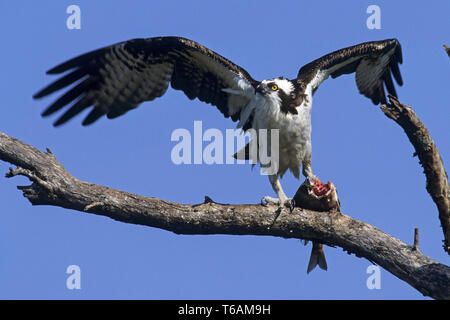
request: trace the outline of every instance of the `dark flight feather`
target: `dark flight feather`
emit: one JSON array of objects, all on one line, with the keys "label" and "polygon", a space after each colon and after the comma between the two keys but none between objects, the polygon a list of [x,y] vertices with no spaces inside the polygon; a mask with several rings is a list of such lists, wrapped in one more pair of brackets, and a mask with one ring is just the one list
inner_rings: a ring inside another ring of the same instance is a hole
[{"label": "dark flight feather", "polygon": [[[76,85],[64,94],[43,112],[42,116],[47,116],[61,109],[73,101],[77,101],[54,125],[59,125],[66,122],[86,108],[93,105],[94,109],[83,122],[84,125],[91,124],[104,114],[109,118],[115,118],[136,107],[144,101],[149,101],[162,96],[167,90],[169,82],[174,89],[183,91],[189,99],[197,98],[201,101],[214,105],[227,117],[231,117],[233,121],[239,120],[240,108],[236,108],[231,115],[228,105],[228,94],[223,89],[232,88],[237,89],[237,81],[241,78],[254,87],[258,83],[243,69],[222,56],[191,40],[177,37],[159,37],[146,39],[134,39],[103,48],[81,55],[63,63],[49,70],[47,74],[59,74],[71,70],[71,72],[47,86],[34,95],[34,98],[41,98],[73,84]],[[75,83],[85,77],[79,84]],[[91,103],[86,106],[87,100]]]},{"label": "dark flight feather", "polygon": [[376,41],[363,43],[335,51],[309,63],[300,69],[296,80],[299,86],[305,89],[309,85],[314,84],[312,90],[315,91],[322,81],[329,77],[335,78],[345,74],[356,73],[356,81],[360,93],[371,99],[374,104],[386,103],[386,97],[383,86],[386,86],[388,93],[397,96],[391,73],[400,87],[403,83],[398,64],[402,64],[402,53],[400,43],[395,39],[387,39],[389,40]]},{"label": "dark flight feather", "polygon": [[42,114],[42,116],[46,116],[51,114],[59,110],[71,102],[76,99],[86,91],[89,90],[90,86],[92,82],[90,79],[87,79],[77,85],[63,95],[47,108]]}]

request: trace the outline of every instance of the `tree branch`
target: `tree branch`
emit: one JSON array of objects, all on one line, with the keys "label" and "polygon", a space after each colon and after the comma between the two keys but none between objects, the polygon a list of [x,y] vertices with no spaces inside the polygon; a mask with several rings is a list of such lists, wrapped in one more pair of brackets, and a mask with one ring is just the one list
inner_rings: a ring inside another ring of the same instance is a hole
[{"label": "tree branch", "polygon": [[415,155],[417,155],[422,166],[426,177],[426,188],[428,192],[438,208],[439,216],[444,235],[444,250],[450,255],[450,188],[448,182],[448,177],[438,150],[426,127],[420,120],[411,108],[401,103],[393,96],[389,95],[391,104],[381,105],[382,110],[386,116],[393,120],[402,127],[415,149]]},{"label": "tree branch", "polygon": [[412,286],[425,295],[437,299],[450,299],[450,268],[431,259],[423,254],[413,246],[406,244],[371,225],[357,220],[339,212],[319,212],[296,208],[291,213],[284,211],[273,226],[269,227],[272,223],[276,206],[265,207],[260,205],[228,205],[215,203],[210,199],[203,204],[189,205],[170,202],[154,198],[145,197],[81,181],[70,175],[49,150],[43,152],[16,139],[0,132],[0,159],[18,166],[17,169],[11,169],[5,176],[10,177],[21,175],[28,177],[33,183],[29,186],[18,187],[33,205],[52,205],[109,217],[119,221],[149,226],[164,229],[179,234],[220,234],[243,235],[260,235],[313,240],[332,246],[337,246],[377,264]]}]

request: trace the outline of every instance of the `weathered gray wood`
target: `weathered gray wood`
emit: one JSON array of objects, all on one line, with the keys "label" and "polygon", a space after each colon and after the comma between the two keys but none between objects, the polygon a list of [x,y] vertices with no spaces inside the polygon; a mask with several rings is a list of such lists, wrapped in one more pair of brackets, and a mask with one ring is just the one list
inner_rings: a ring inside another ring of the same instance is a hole
[{"label": "weathered gray wood", "polygon": [[426,189],[435,203],[439,213],[439,217],[444,235],[444,250],[450,255],[450,187],[448,183],[448,177],[438,150],[433,140],[425,126],[410,107],[401,103],[394,97],[389,94],[390,104],[380,106],[386,116],[393,120],[402,127],[415,149],[415,155],[417,155],[426,177]]}]

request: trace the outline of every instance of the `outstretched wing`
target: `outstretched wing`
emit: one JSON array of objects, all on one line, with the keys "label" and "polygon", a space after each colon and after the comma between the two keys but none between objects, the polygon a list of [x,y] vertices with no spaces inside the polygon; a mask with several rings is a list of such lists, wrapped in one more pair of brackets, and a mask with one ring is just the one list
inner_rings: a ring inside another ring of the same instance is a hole
[{"label": "outstretched wing", "polygon": [[397,96],[392,78],[392,74],[399,85],[403,84],[402,78],[400,73],[399,66],[402,62],[402,53],[400,43],[395,39],[388,39],[388,40],[369,42],[363,43],[336,51],[326,55],[302,67],[299,71],[297,78],[297,83],[306,90],[309,85],[313,93],[321,83],[330,76],[335,78],[343,74],[348,74],[356,72],[356,83],[360,93],[371,99],[374,104],[386,103],[386,97],[383,84],[386,86],[388,93]]},{"label": "outstretched wing", "polygon": [[82,125],[89,125],[105,114],[108,118],[115,118],[136,107],[144,101],[149,101],[162,96],[166,91],[170,82],[173,89],[182,90],[190,100],[197,98],[201,101],[215,105],[226,117],[230,117],[235,121],[239,119],[240,111],[247,103],[254,91],[257,82],[242,68],[216,53],[193,41],[178,37],[159,37],[146,39],[133,39],[87,53],[60,64],[47,72],[49,74],[58,74],[71,70],[70,72],[35,94],[33,98],[40,98],[73,84],[75,85],[58,99],[43,112],[43,116],[50,115],[68,105],[71,105],[62,116],[55,122],[55,126],[61,125],[89,107],[94,107],[84,120]]}]

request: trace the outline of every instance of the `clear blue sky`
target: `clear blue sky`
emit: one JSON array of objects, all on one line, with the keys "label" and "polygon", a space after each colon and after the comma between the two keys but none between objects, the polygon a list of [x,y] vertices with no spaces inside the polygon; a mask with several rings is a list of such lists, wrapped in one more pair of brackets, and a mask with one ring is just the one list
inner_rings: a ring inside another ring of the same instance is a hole
[{"label": "clear blue sky", "polygon": [[[361,42],[396,37],[402,43],[404,60],[401,70],[405,84],[397,90],[401,101],[411,105],[429,129],[448,168],[450,153],[449,139],[450,63],[441,45],[450,42],[450,1],[411,2],[407,1],[184,1],[2,1],[0,25],[2,43],[0,85],[2,96],[0,130],[41,149],[49,147],[71,174],[83,180],[149,196],[185,203],[200,203],[206,194],[219,203],[256,203],[264,196],[273,193],[266,177],[243,165],[175,165],[170,160],[170,152],[175,143],[170,141],[171,132],[178,128],[193,129],[194,120],[202,120],[204,128],[233,129],[235,124],[209,105],[186,99],[182,93],[169,90],[163,98],[148,103],[116,120],[103,119],[88,128],[81,127],[81,116],[60,128],[51,127],[54,119],[42,119],[39,113],[58,96],[33,102],[31,95],[55,78],[44,74],[46,70],[76,55],[130,38],[177,35],[195,40],[239,64],[258,80],[277,76],[294,77],[302,65],[331,51]],[[179,236],[163,230],[117,222],[107,218],[49,206],[32,207],[15,186],[29,182],[23,177],[0,180],[0,298],[77,299],[81,298],[192,299],[329,299],[391,299],[395,298],[424,299],[421,294],[386,271],[381,270],[381,290],[368,290],[366,285],[368,261],[347,254],[339,248],[325,247],[329,270],[305,274],[310,251],[297,240],[251,236]],[[333,181],[338,189],[344,213],[371,224],[408,243],[412,243],[414,226],[420,228],[421,251],[440,262],[450,264],[449,258],[442,250],[442,234],[436,209],[425,189],[425,179],[411,146],[402,130],[367,99],[358,94],[353,75],[322,83],[315,96],[313,111],[313,170],[321,179]],[[81,267],[81,290],[67,290],[65,268],[73,264]],[[368,30],[366,7],[375,3],[381,7],[381,30]],[[68,30],[66,8],[73,3],[81,7],[81,30]],[[300,183],[289,172],[281,181],[286,193],[292,197]],[[1,176],[10,165],[0,162]]]}]

